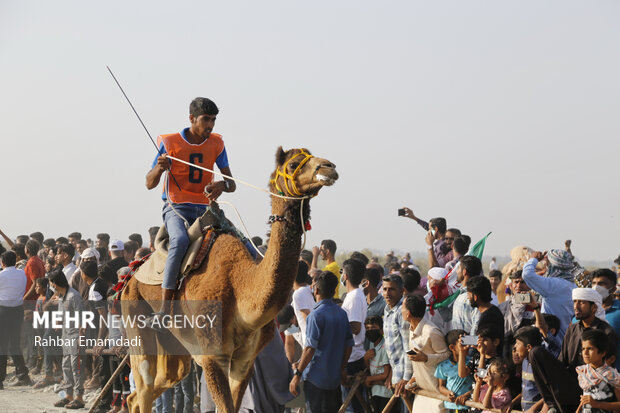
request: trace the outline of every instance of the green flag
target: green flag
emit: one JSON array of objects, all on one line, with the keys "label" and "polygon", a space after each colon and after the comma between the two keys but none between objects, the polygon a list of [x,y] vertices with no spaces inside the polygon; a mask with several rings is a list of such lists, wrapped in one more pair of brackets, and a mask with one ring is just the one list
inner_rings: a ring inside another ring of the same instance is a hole
[{"label": "green flag", "polygon": [[475,256],[481,260],[482,258],[486,240],[491,233],[490,231],[487,235],[480,240],[472,247],[470,249],[466,255],[470,255]]}]

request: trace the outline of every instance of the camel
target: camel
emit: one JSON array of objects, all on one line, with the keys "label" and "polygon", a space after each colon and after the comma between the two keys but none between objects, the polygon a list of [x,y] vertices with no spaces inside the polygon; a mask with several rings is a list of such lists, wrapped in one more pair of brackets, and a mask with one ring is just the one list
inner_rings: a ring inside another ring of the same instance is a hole
[{"label": "camel", "polygon": [[[276,168],[272,174],[269,186],[271,192],[300,199],[287,199],[271,196],[273,221],[268,249],[260,264],[256,264],[240,240],[232,235],[220,235],[213,245],[206,262],[191,275],[175,294],[175,312],[182,308],[184,302],[221,302],[221,342],[214,351],[212,340],[204,330],[196,329],[190,334],[184,334],[174,328],[169,330],[177,348],[170,353],[131,354],[130,359],[137,390],[129,396],[128,405],[132,413],[151,412],[153,400],[188,374],[192,357],[204,369],[207,386],[220,413],[237,413],[252,372],[253,363],[257,355],[274,336],[274,318],[287,302],[297,270],[304,224],[309,218],[309,197],[315,197],[323,186],[330,186],[339,178],[334,164],[325,159],[314,157],[305,149],[293,149],[286,151],[279,147],[276,154]],[[121,294],[121,303],[147,303],[155,311],[161,296],[161,286],[142,284],[133,277]],[[162,334],[149,329],[140,329],[137,325],[126,330],[129,338],[140,336],[143,344],[158,342]],[[196,347],[202,350],[197,356]],[[193,351],[177,351],[179,348]]]}]

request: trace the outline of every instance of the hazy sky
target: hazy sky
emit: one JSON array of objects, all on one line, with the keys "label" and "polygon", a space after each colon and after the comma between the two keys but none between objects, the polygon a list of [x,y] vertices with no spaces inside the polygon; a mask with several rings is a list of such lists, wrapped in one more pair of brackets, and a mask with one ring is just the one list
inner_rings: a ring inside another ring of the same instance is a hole
[{"label": "hazy sky", "polygon": [[[266,187],[278,144],[287,148],[303,146],[335,163],[342,178],[312,201],[312,227],[308,246],[332,237],[342,249],[424,250],[424,233],[414,222],[397,217],[397,208],[409,205],[420,217],[446,216],[448,223],[477,239],[490,230],[487,255],[507,255],[516,244],[541,249],[561,247],[565,238],[572,238],[575,253],[583,258],[609,261],[620,254],[618,170],[620,119],[620,4],[616,1],[290,1],[110,1],[104,2],[3,0],[0,4],[0,111],[3,189],[0,226],[10,237],[39,230],[53,238],[77,230],[90,237],[101,231],[122,239],[161,223],[160,189],[147,192],[143,181],[156,152],[105,68],[111,66],[153,135],[175,132],[188,125],[188,103],[196,96],[209,96],[221,107],[215,131],[224,135],[233,175]],[[265,235],[270,207],[267,195],[241,186],[223,198],[236,204],[253,235]]]}]

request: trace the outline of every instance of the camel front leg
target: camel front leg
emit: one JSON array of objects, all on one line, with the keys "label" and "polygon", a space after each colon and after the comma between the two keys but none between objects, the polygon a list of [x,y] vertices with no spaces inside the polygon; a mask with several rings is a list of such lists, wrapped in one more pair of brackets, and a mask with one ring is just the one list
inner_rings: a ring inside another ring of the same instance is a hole
[{"label": "camel front leg", "polygon": [[203,372],[209,393],[210,393],[219,413],[236,413],[231,395],[231,391],[227,376],[230,364],[230,359],[226,356],[203,356],[201,362]]},{"label": "camel front leg", "polygon": [[232,397],[236,411],[238,411],[249,382],[253,373],[253,366],[254,360],[246,360],[242,361],[233,359],[231,365],[231,369],[229,377],[229,383]]}]

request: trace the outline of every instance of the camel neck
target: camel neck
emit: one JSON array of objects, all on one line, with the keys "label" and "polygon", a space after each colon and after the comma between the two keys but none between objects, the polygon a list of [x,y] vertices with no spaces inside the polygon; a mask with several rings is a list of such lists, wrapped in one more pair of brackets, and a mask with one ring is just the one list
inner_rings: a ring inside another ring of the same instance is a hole
[{"label": "camel neck", "polygon": [[[286,304],[296,276],[301,246],[302,227],[300,215],[300,201],[274,198],[272,202],[272,214],[283,217],[285,219],[274,222],[271,227],[271,233],[267,250],[255,276],[256,284],[260,289],[252,290],[252,295],[249,299],[253,303],[252,310],[253,316],[248,319],[249,324],[261,326],[275,317],[280,309]],[[308,201],[304,199],[304,220],[308,215]]]}]

